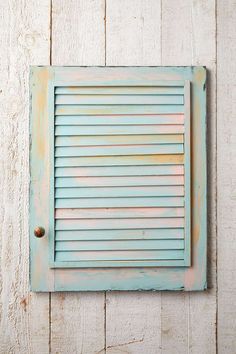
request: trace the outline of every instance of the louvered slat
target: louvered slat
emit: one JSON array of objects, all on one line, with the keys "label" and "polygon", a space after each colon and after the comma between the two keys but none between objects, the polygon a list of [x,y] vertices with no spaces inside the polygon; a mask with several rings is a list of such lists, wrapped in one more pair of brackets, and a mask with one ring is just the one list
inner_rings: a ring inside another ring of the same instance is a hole
[{"label": "louvered slat", "polygon": [[165,186],[180,185],[184,185],[184,175],[170,176],[145,176],[144,179],[143,176],[132,176],[110,177],[56,177],[56,187],[61,187],[65,188],[70,187],[92,187],[125,186]]},{"label": "louvered slat", "polygon": [[179,154],[183,153],[183,144],[164,144],[160,145],[156,144],[156,145],[147,146],[143,145],[123,146],[91,147],[57,147],[55,150],[55,157],[68,157],[99,156],[113,156],[118,155],[116,156],[129,155],[146,155],[150,154],[154,155],[173,154]]},{"label": "louvered slat", "polygon": [[92,198],[56,198],[55,203],[56,208],[81,208],[79,207],[88,208],[100,208],[123,207],[121,208],[130,207],[184,207],[184,197],[164,197],[120,197],[106,198],[102,197],[98,198],[90,197]]},{"label": "louvered slat", "polygon": [[[120,261],[130,261],[137,260],[141,261],[166,260],[184,260],[184,250],[172,250],[168,249],[168,250],[151,250],[123,251],[125,250],[119,251],[74,251],[56,251],[56,261],[93,261],[95,262],[100,261],[111,261],[115,262]],[[132,267],[132,263],[128,265]],[[99,263],[96,265],[99,267]]]},{"label": "louvered slat", "polygon": [[55,219],[89,219],[93,218],[96,219],[103,218],[101,219],[118,218],[142,218],[147,217],[145,218],[162,217],[162,218],[169,217],[184,217],[184,208],[167,208],[169,207],[163,208],[154,208],[156,207],[148,208],[139,208],[113,208],[105,209],[107,208],[87,209],[79,209],[81,208],[73,209],[57,209],[55,213]]},{"label": "louvered slat", "polygon": [[113,126],[115,125],[109,126],[109,124],[105,126],[94,125],[92,129],[90,125],[86,126],[66,126],[62,125],[60,126],[56,126],[55,131],[55,136],[72,136],[76,135],[80,136],[87,135],[93,135],[97,136],[102,135],[130,135],[151,134],[149,135],[158,134],[184,134],[184,125],[146,125],[148,126],[142,125],[143,126],[137,125],[121,125]]},{"label": "louvered slat", "polygon": [[144,197],[177,196],[184,196],[184,190],[183,186],[155,186],[123,187],[114,187],[91,187],[75,188],[77,187],[69,188],[56,188],[55,198],[96,198],[127,197],[140,197],[140,196]]},{"label": "louvered slat", "polygon": [[80,86],[69,87],[65,86],[57,87],[55,89],[55,93],[64,95],[69,94],[69,95],[74,94],[87,95],[85,94],[95,95],[95,94],[99,95],[103,94],[112,95],[125,95],[123,94],[141,95],[145,94],[146,95],[179,95],[177,94],[183,95],[184,93],[183,83],[177,82],[178,83],[171,82],[169,87],[167,82],[165,82],[164,85],[158,86],[127,86],[120,87],[116,86],[102,86],[94,87],[90,86],[86,87]]},{"label": "louvered slat", "polygon": [[99,176],[110,176],[114,177],[119,176],[167,176],[171,175],[176,176],[184,174],[184,165],[149,165],[147,166],[142,164],[138,166],[121,166],[123,167],[117,166],[90,167],[60,168],[55,168],[55,176],[58,177],[82,176],[86,177]]},{"label": "louvered slat", "polygon": [[122,250],[156,250],[154,249],[163,250],[169,249],[176,250],[184,250],[184,240],[178,239],[175,240],[171,239],[168,240],[128,240],[125,242],[121,240],[117,241],[112,240],[110,241],[60,241],[56,241],[56,251],[100,251],[113,250],[111,251]]},{"label": "louvered slat", "polygon": [[184,239],[184,228],[175,228],[167,229],[160,228],[162,229],[121,229],[109,230],[72,230],[56,231],[55,235],[56,241],[82,241],[105,240],[147,240],[160,239],[164,240],[175,239]]},{"label": "louvered slat", "polygon": [[89,94],[79,95],[61,95],[56,95],[55,103],[59,105],[74,105],[78,104],[83,105],[122,105],[126,104],[131,105],[147,105],[145,104],[157,105],[158,104],[163,105],[167,104],[172,105],[183,105],[183,95],[170,95],[172,96],[164,95],[141,95],[137,101],[137,97],[133,95],[106,95],[102,94],[98,95]]},{"label": "louvered slat", "polygon": [[184,114],[171,114],[169,115],[119,115],[101,116],[103,115],[97,116],[89,116],[89,120],[87,116],[55,116],[55,125],[115,125],[151,125],[155,124],[168,125],[172,124],[176,125],[180,124],[184,124]]},{"label": "louvered slat", "polygon": [[[157,114],[184,113],[184,105],[170,105],[166,104],[152,105],[110,105],[78,105],[56,105],[55,112],[56,115],[93,115],[116,114],[125,115],[132,114]],[[137,101],[140,100],[138,96]]]},{"label": "louvered slat", "polygon": [[108,136],[104,135],[98,136],[91,135],[85,136],[57,136],[55,139],[55,146],[69,146],[67,147],[76,146],[101,146],[99,145],[107,146],[118,145],[118,146],[122,145],[137,144],[147,145],[158,144],[169,144],[182,143],[184,142],[184,138],[183,134],[178,134],[144,135],[140,134],[138,135],[116,135]]}]

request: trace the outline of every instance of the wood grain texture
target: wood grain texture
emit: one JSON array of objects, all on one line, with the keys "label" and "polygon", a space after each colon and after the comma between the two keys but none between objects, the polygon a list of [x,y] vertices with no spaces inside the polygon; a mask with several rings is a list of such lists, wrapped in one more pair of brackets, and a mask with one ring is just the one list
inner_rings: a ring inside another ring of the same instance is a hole
[{"label": "wood grain texture", "polygon": [[106,351],[107,354],[133,353],[154,354],[161,353],[161,333],[160,329],[161,325],[160,320],[161,316],[160,297],[158,293],[142,292],[138,293],[116,292],[111,293],[107,293],[106,304],[106,338],[107,342]]},{"label": "wood grain texture", "polygon": [[[77,1],[53,0],[52,5],[52,65],[104,65],[105,51],[105,31],[104,23],[105,9],[103,0],[94,1],[90,0],[81,0]],[[76,353],[87,354],[104,353],[105,339],[104,322],[105,318],[104,301],[104,293],[95,293],[91,294],[85,293],[67,293],[63,294],[51,294],[51,353],[60,353],[67,354]]]},{"label": "wood grain texture", "polygon": [[[118,66],[121,65],[161,65],[161,1],[137,0],[128,1],[124,0],[106,0],[106,64]],[[161,297],[160,293],[112,293],[108,292],[106,298],[106,352],[110,354],[122,353],[145,354],[143,353],[156,354],[161,353]]]},{"label": "wood grain texture", "polygon": [[52,332],[51,343],[51,353],[61,353],[65,354],[78,353],[90,354],[104,353],[104,328],[105,324],[104,319],[104,295],[101,293],[86,293],[82,294],[76,293],[65,293],[52,294],[51,312],[52,310],[51,321],[51,328]]},{"label": "wood grain texture", "polygon": [[236,192],[236,163],[235,159],[236,145],[236,127],[235,123],[236,103],[236,90],[235,81],[236,67],[235,63],[236,47],[236,35],[234,30],[236,18],[235,7],[236,9],[236,1],[218,1],[217,11],[218,15],[218,32],[217,39],[218,45],[217,58],[217,106],[218,118],[217,122],[218,126],[217,133],[218,152],[217,161],[218,169],[217,173],[218,185],[217,191],[218,201],[218,349],[219,353],[229,354],[235,352],[236,344],[236,339],[235,335],[236,327],[236,309],[234,305],[236,300],[236,260],[235,256],[236,246],[235,231],[236,233],[236,208],[235,204]]},{"label": "wood grain texture", "polygon": [[106,0],[106,66],[121,66],[160,65],[161,45],[161,1],[136,0],[131,0],[127,1],[123,0]]},{"label": "wood grain texture", "polygon": [[[216,225],[216,124],[216,83],[215,79],[216,71],[216,37],[215,1],[213,0],[207,2],[203,0],[195,1],[181,0],[177,2],[173,0],[162,0],[162,65],[206,65],[209,70],[208,75],[208,121],[208,217],[208,250],[209,254],[208,265],[208,283],[210,288],[205,294],[192,293],[188,295],[184,294],[180,294],[176,297],[171,294],[167,300],[164,294],[162,296],[162,328],[164,328],[173,321],[174,324],[178,318],[182,319],[181,323],[171,326],[175,332],[174,335],[163,332],[162,337],[162,343],[163,353],[169,353],[172,345],[172,353],[193,353],[212,354],[216,352],[216,338],[215,334],[216,326]],[[180,302],[181,306],[176,306],[174,312],[170,313],[170,308],[172,301]],[[171,295],[173,298],[171,302]]]},{"label": "wood grain texture", "polygon": [[[162,0],[162,15],[160,1],[107,0],[107,65],[178,65],[203,64],[210,69],[208,118],[209,198],[208,231],[210,292],[187,295],[163,294],[161,306],[160,293],[107,293],[107,354],[125,353],[195,353],[212,354],[216,352],[216,336],[215,247],[216,223],[215,212],[216,184],[215,93],[216,89],[215,72],[215,31],[215,0],[184,1]],[[47,64],[49,60],[49,0],[32,1],[1,1],[1,37],[0,41],[1,61],[1,86],[0,101],[2,114],[0,122],[1,132],[1,147],[0,202],[1,246],[0,353],[49,353],[48,337],[49,333],[48,294],[28,294],[28,100],[28,64]],[[217,15],[218,19],[218,187],[219,208],[218,213],[219,229],[218,254],[219,299],[218,328],[218,353],[233,353],[235,349],[235,313],[233,303],[235,299],[234,214],[235,170],[234,122],[236,97],[234,85],[235,69],[235,0],[218,1]],[[104,1],[73,0],[53,0],[52,29],[53,64],[62,65],[104,65],[105,51],[104,16]],[[104,353],[103,349],[105,334],[102,328],[104,323],[103,294],[73,294],[64,292],[63,296],[56,294],[52,295],[52,344],[51,353],[69,353],[78,351],[83,354]],[[177,309],[183,323],[170,312]],[[74,319],[74,327],[69,323]]]},{"label": "wood grain texture", "polygon": [[1,35],[0,43],[1,61],[0,80],[1,78],[0,97],[1,116],[0,125],[0,136],[1,152],[0,163],[1,167],[0,182],[0,234],[0,251],[1,255],[0,266],[0,353],[36,353],[48,354],[49,352],[48,342],[49,338],[49,294],[35,294],[29,292],[29,251],[28,198],[29,176],[28,154],[29,148],[29,96],[28,87],[29,65],[34,65],[38,63],[45,65],[49,64],[50,47],[50,33],[49,29],[50,15],[50,1],[46,0],[30,2],[21,1],[1,1],[0,6],[1,19],[0,23]]},{"label": "wood grain texture", "polygon": [[105,62],[105,27],[104,23],[105,11],[105,4],[104,0],[99,0],[95,1],[91,0],[76,0],[52,0],[52,55],[52,65],[67,65],[94,66],[99,65],[103,66]]},{"label": "wood grain texture", "polygon": [[[202,1],[193,2],[192,13],[193,39],[194,37],[193,65],[203,63],[207,66],[208,72],[207,89],[207,141],[208,187],[208,246],[208,289],[206,293],[198,294],[194,293],[190,295],[189,341],[189,345],[192,353],[214,354],[217,350],[216,324],[217,320],[216,315],[217,307],[216,298],[217,294],[216,273],[216,245],[217,229],[216,206],[216,145],[216,84],[216,20],[215,16],[216,12],[216,0]],[[202,326],[197,325],[202,320]],[[204,320],[201,318],[204,311]]]},{"label": "wood grain texture", "polygon": [[173,293],[166,293],[161,295],[161,342],[162,354],[167,354],[171,353],[180,354],[187,354],[190,352],[188,347],[189,345],[189,338],[188,334],[189,326],[189,294],[187,293],[176,294],[176,296],[173,296]]}]

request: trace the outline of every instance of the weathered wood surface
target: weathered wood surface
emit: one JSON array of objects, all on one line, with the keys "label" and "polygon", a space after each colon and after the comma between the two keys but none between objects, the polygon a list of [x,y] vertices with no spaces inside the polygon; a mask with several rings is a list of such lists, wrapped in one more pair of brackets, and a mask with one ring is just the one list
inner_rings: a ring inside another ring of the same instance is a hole
[{"label": "weathered wood surface", "polygon": [[[0,353],[80,353],[84,354],[99,353],[151,353],[201,353],[212,354],[216,352],[216,191],[216,19],[218,23],[218,58],[217,62],[218,80],[218,161],[218,300],[219,304],[218,319],[218,353],[235,353],[235,313],[233,304],[235,299],[234,224],[235,217],[234,198],[235,188],[234,167],[234,129],[235,97],[234,93],[235,61],[234,33],[236,4],[234,0],[218,1],[217,12],[215,0],[204,1],[174,0],[97,0],[52,0],[52,31],[50,44],[50,0],[18,1],[3,0],[0,5],[1,16],[0,29],[1,72],[0,101],[2,115],[0,122],[1,165],[0,184],[1,265],[0,270]],[[50,303],[48,294],[29,294],[28,271],[28,185],[29,181],[28,164],[28,64],[49,64],[51,46],[52,65],[146,65],[206,65],[209,70],[208,113],[209,203],[209,290],[203,293],[187,294],[143,293],[107,293],[106,302],[104,293],[82,294],[53,294]]]},{"label": "weathered wood surface", "polygon": [[1,155],[0,160],[1,167],[0,180],[0,252],[1,256],[0,265],[0,353],[4,354],[11,353],[36,353],[45,354],[49,353],[49,295],[29,293],[28,268],[29,259],[28,224],[29,154],[29,92],[28,87],[29,65],[42,64],[49,65],[50,49],[50,0],[22,1],[7,1],[0,1],[0,27],[1,31],[0,48],[1,57],[0,62],[0,105],[1,109],[0,132]]},{"label": "weathered wood surface", "polygon": [[235,158],[236,148],[236,123],[235,119],[236,109],[236,88],[235,84],[236,68],[235,55],[236,57],[236,35],[235,31],[236,15],[236,1],[218,1],[217,11],[218,15],[218,35],[217,58],[217,113],[218,117],[217,134],[217,150],[218,182],[217,192],[218,202],[218,309],[218,353],[230,354],[236,352],[236,309],[235,305],[236,301],[236,214],[235,202],[236,198],[236,162]]}]

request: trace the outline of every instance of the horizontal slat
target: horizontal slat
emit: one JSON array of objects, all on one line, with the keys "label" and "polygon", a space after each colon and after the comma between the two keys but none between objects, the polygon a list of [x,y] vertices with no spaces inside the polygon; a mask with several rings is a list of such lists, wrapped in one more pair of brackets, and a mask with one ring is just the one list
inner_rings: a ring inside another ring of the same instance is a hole
[{"label": "horizontal slat", "polygon": [[120,197],[140,197],[138,196],[145,197],[155,197],[164,196],[162,197],[171,196],[184,196],[184,186],[146,186],[138,187],[127,187],[89,187],[75,188],[77,187],[71,188],[56,188],[55,195],[56,198],[98,198],[105,197],[103,198]]},{"label": "horizontal slat", "polygon": [[184,228],[171,229],[139,229],[105,230],[85,230],[79,231],[75,230],[69,231],[56,231],[55,236],[57,241],[82,240],[127,240],[136,239],[141,240],[162,239],[166,240],[167,239],[184,239]]},{"label": "horizontal slat", "polygon": [[76,219],[65,220],[57,219],[55,223],[55,230],[75,230],[106,229],[131,229],[135,228],[137,229],[161,228],[177,228],[184,227],[184,218],[144,218],[134,219],[126,218],[128,219],[122,218],[124,219],[80,219],[76,220]]},{"label": "horizontal slat", "polygon": [[55,140],[55,146],[90,146],[111,145],[144,144],[166,144],[183,143],[184,139],[183,138],[183,134],[172,134],[170,135],[163,134],[159,135],[118,135],[108,136],[104,135],[98,136],[57,136]]},{"label": "horizontal slat", "polygon": [[56,260],[53,265],[53,267],[58,268],[99,268],[118,268],[133,267],[131,268],[138,267],[165,267],[185,267],[186,263],[184,259],[178,260],[165,260],[161,259],[162,260],[131,260],[107,261],[109,260],[99,261],[94,260],[88,261],[60,261]]},{"label": "horizontal slat", "polygon": [[[169,75],[165,72],[165,79],[161,79],[161,76],[157,81],[156,70],[165,69],[169,70],[169,68],[152,68],[150,67],[130,68],[121,67],[123,68],[112,67],[108,68],[92,67],[73,67],[61,68],[57,67],[57,70],[60,70],[60,79],[55,78],[55,87],[75,87],[82,88],[86,87],[101,88],[110,88],[108,89],[130,87],[135,89],[138,87],[144,88],[155,87],[183,87],[187,81],[178,79],[174,80],[175,73]],[[102,80],[101,71],[110,71]],[[142,74],[138,80],[137,78],[137,70]],[[129,75],[127,75],[127,70],[129,71]]]},{"label": "horizontal slat", "polygon": [[58,115],[99,115],[122,114],[156,114],[165,113],[169,114],[174,113],[184,113],[184,105],[92,105],[94,106],[88,105],[55,105],[55,114]]},{"label": "horizontal slat", "polygon": [[144,250],[171,250],[184,249],[184,240],[178,239],[180,240],[129,240],[125,241],[123,240],[117,241],[111,240],[113,241],[57,241],[55,246],[56,251],[90,251],[123,250],[140,250],[141,252]]},{"label": "horizontal slat", "polygon": [[55,180],[55,187],[92,187],[121,186],[143,186],[147,185],[151,186],[166,185],[184,185],[184,176],[180,176],[133,176],[111,177],[57,177]]},{"label": "horizontal slat", "polygon": [[139,95],[145,94],[152,95],[160,95],[167,94],[169,95],[184,94],[184,86],[156,86],[150,87],[146,86],[140,87],[136,86],[114,87],[108,87],[104,86],[96,87],[80,87],[56,87],[55,92],[57,94],[79,94],[83,95],[92,94],[96,95],[97,94],[118,95],[122,94],[122,95],[126,94]]},{"label": "horizontal slat", "polygon": [[154,105],[161,104],[161,105],[165,104],[172,105],[184,105],[183,95],[139,95],[140,96],[132,95],[107,95],[103,94],[97,95],[88,94],[78,95],[73,94],[71,95],[61,95],[57,94],[55,98],[55,103],[65,105],[125,105],[143,105],[147,104]]},{"label": "horizontal slat", "polygon": [[184,134],[184,125],[134,125],[130,126],[128,125],[112,126],[106,125],[108,126],[97,126],[99,125],[91,127],[92,126],[56,126],[55,131],[55,136],[73,136],[77,135],[80,136],[87,135],[91,136],[108,135],[133,135],[148,134],[152,135],[161,134]]},{"label": "horizontal slat", "polygon": [[[183,68],[172,69],[172,73],[166,72],[171,69],[167,67],[56,67],[55,76],[55,87],[65,86],[74,87],[105,87],[109,88],[118,87],[159,87],[159,86],[168,87],[184,86],[186,83],[185,78],[180,79],[180,75],[179,70],[183,70]],[[139,78],[137,78],[137,71],[139,74]]]},{"label": "horizontal slat", "polygon": [[148,250],[146,251],[98,251],[92,251],[88,252],[84,251],[64,252],[56,251],[56,261],[77,261],[94,260],[92,261],[107,260],[115,261],[122,260],[160,260],[184,259],[184,250],[154,250],[150,251]]},{"label": "horizontal slat", "polygon": [[117,156],[127,155],[131,155],[162,154],[180,154],[184,152],[183,144],[161,144],[159,145],[138,145],[116,146],[107,146],[99,147],[95,146],[85,147],[56,147],[55,152],[55,157],[71,157],[92,156],[112,156],[119,155]]},{"label": "horizontal slat", "polygon": [[93,167],[59,167],[55,169],[55,176],[58,177],[83,176],[87,177],[92,176],[152,176],[157,175],[155,176],[172,175],[184,175],[184,165],[160,165],[156,166],[148,165],[150,166],[141,165],[139,166],[115,166]]},{"label": "horizontal slat", "polygon": [[124,116],[126,115],[119,116],[121,115],[101,116],[103,115],[97,116],[55,116],[55,125],[114,125],[131,125],[135,124],[136,125],[143,124],[141,125],[158,124],[172,124],[176,125],[180,124],[184,124],[184,114],[172,114],[170,115],[132,115]]},{"label": "horizontal slat", "polygon": [[177,155],[151,155],[129,156],[109,156],[87,157],[61,157],[55,158],[55,167],[69,167],[90,166],[121,166],[130,165],[130,166],[137,165],[161,165],[180,164],[184,164],[184,155],[175,154]]},{"label": "horizontal slat", "polygon": [[55,208],[99,208],[120,207],[184,207],[184,197],[152,197],[146,198],[136,197],[134,198],[96,198],[64,199],[56,199],[55,204]]},{"label": "horizontal slat", "polygon": [[114,208],[80,209],[55,209],[55,219],[81,219],[91,218],[95,219],[102,218],[139,218],[148,217],[146,218],[161,217],[165,218],[168,217],[184,217],[184,208],[179,208],[174,208]]}]

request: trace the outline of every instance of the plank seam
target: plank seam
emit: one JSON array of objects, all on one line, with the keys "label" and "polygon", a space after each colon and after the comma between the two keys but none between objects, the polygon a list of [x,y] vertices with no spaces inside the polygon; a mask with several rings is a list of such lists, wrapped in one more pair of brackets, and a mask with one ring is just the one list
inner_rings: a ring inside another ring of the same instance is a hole
[{"label": "plank seam", "polygon": [[[49,299],[49,309],[48,314],[49,318],[48,319],[49,331],[48,342],[48,346],[49,354],[53,353],[52,352],[52,309],[51,300],[52,294],[50,291],[48,295]],[[50,8],[49,29],[49,61],[50,67],[52,64],[52,9],[53,3],[52,5],[52,0],[50,0]],[[54,287],[55,289],[55,286]]]},{"label": "plank seam", "polygon": [[[105,354],[107,353],[107,307],[106,309],[107,303],[107,293],[105,290],[104,295],[104,350]],[[105,36],[104,51],[105,56],[104,61],[105,61],[104,64],[106,67],[107,55],[107,28],[106,24],[107,16],[106,18],[107,10],[107,2],[108,1],[104,0],[104,34]]]},{"label": "plank seam", "polygon": [[219,311],[218,294],[218,201],[217,195],[218,193],[218,158],[217,160],[218,152],[218,146],[217,142],[218,138],[218,131],[217,127],[218,123],[218,107],[217,103],[218,93],[218,2],[219,1],[215,0],[215,61],[215,83],[216,81],[215,90],[215,112],[216,116],[215,127],[215,155],[216,153],[215,162],[215,184],[216,182],[214,193],[215,191],[215,215],[214,215],[216,222],[215,230],[216,242],[216,255],[215,259],[216,267],[215,273],[216,289],[216,304],[215,325],[215,348],[216,354],[218,354],[218,322],[219,320],[218,315]]},{"label": "plank seam", "polygon": [[49,354],[53,353],[52,352],[51,348],[52,336],[52,311],[51,300],[52,294],[53,293],[49,292],[49,319],[49,335],[48,342],[49,350]]}]

